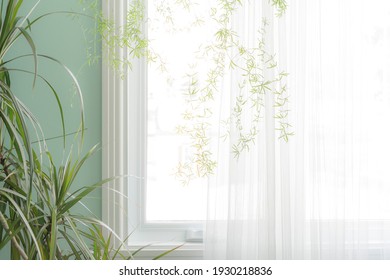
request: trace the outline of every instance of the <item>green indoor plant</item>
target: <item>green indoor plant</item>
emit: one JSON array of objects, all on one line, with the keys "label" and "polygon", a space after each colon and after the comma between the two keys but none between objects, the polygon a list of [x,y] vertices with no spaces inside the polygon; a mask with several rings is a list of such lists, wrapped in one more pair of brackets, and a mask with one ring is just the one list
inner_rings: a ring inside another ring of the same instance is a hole
[{"label": "green indoor plant", "polygon": [[[38,53],[33,39],[30,32],[34,24],[49,14],[33,19],[29,18],[39,2],[24,16],[20,16],[20,9],[23,4],[24,0],[1,0],[0,5],[0,251],[10,245],[10,258],[15,259],[90,259],[131,258],[132,254],[122,255],[123,248],[113,250],[111,243],[112,239],[118,237],[106,225],[89,213],[84,215],[76,214],[73,208],[77,205],[81,205],[88,211],[87,207],[83,206],[81,200],[105,183],[105,181],[89,186],[81,186],[72,193],[71,186],[82,166],[95,151],[96,147],[91,150],[82,158],[73,160],[70,154],[64,164],[57,166],[46,146],[42,130],[36,118],[27,105],[22,103],[14,93],[12,85],[12,76],[14,72],[24,72],[32,75],[35,81],[40,79],[48,86],[57,101],[58,110],[61,115],[64,141],[65,137],[64,118],[61,101],[53,85],[44,77],[39,74],[37,65],[40,59],[50,60],[60,64],[72,79],[82,104],[82,94],[76,78],[69,69],[54,58]],[[12,52],[14,45],[17,40],[22,40],[30,47],[33,64],[33,71],[27,68],[12,68],[12,62],[26,56],[12,57]],[[84,124],[83,111],[81,107],[80,144],[83,140]],[[36,149],[32,144],[32,135],[38,135],[40,144]],[[102,228],[106,228],[108,235],[102,235]]]}]

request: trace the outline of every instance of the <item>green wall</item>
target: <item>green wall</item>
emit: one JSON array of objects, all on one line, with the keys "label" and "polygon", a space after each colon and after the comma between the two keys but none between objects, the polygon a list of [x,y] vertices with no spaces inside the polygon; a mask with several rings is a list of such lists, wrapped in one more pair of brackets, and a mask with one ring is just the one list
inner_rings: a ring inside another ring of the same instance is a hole
[{"label": "green wall", "polygon": [[[31,35],[35,41],[38,53],[52,56],[65,64],[76,76],[83,92],[86,126],[85,139],[82,151],[84,155],[93,145],[101,143],[101,65],[99,61],[91,65],[88,64],[86,49],[94,46],[94,35],[90,32],[94,30],[94,21],[84,16],[73,16],[61,14],[54,14],[42,20],[32,28]],[[58,108],[54,97],[48,88],[40,80],[32,90],[33,78],[25,74],[15,73],[12,77],[12,87],[17,94],[38,118],[45,134],[45,138],[51,138],[61,135],[61,122]],[[41,59],[39,63],[39,73],[47,78],[55,87],[62,101],[66,124],[67,133],[76,131],[80,123],[80,105],[71,80],[63,68],[55,63]],[[78,0],[42,0],[30,18],[49,12],[58,11],[71,11],[91,14],[90,10]],[[92,184],[101,180],[101,153],[98,152],[87,162],[77,180],[74,184],[74,188]],[[48,140],[49,151],[54,154],[55,160],[58,164],[65,160],[69,150],[73,149],[73,158],[77,158],[78,150],[77,141],[74,141],[74,136],[67,136],[67,149],[64,151],[62,139]],[[93,213],[101,218],[101,193],[93,193],[86,203]],[[14,55],[31,53],[26,43],[21,39],[15,47]],[[24,58],[14,63],[15,66],[32,69],[32,58]],[[29,10],[36,2],[32,0],[25,0],[23,11]],[[7,250],[1,250],[0,258],[7,258]],[[100,47],[98,43],[96,52],[100,56]]]}]

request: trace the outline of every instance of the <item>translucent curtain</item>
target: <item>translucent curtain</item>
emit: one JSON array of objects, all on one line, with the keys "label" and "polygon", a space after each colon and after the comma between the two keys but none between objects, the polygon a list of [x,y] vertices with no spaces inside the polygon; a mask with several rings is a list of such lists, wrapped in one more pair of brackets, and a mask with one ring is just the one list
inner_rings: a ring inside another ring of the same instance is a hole
[{"label": "translucent curtain", "polygon": [[[273,95],[265,95],[263,117],[259,124],[259,133],[253,145],[237,159],[230,150],[237,132],[232,124],[229,139],[218,141],[218,166],[215,177],[210,179],[205,240],[205,259],[390,259],[390,191],[389,162],[390,154],[388,122],[390,114],[390,9],[388,1],[382,0],[369,1],[301,0],[288,2],[287,14],[277,19],[268,1],[247,1],[237,12],[231,24],[248,45],[253,44],[256,28],[265,16],[268,20],[266,43],[269,52],[277,54],[279,68],[288,72],[289,112],[288,122],[293,126],[294,135],[287,143],[278,138]],[[234,85],[239,78],[237,72],[227,70],[223,83],[220,104],[222,119],[234,109],[234,100],[238,93]],[[267,71],[264,75],[276,75],[276,71]],[[249,120],[251,115],[248,111],[243,116]]]},{"label": "translucent curtain", "polygon": [[[215,177],[211,178],[208,196],[208,218],[206,227],[205,250],[205,257],[217,259],[246,259],[276,257],[277,229],[275,213],[276,202],[275,169],[275,122],[272,96],[265,96],[262,117],[258,128],[260,132],[256,137],[255,144],[250,146],[249,152],[242,152],[237,160],[231,149],[238,137],[239,132],[233,121],[230,125],[229,139],[220,139],[218,147],[218,165]],[[237,33],[247,48],[251,48],[257,44],[256,39],[264,18],[267,18],[266,51],[273,54],[273,45],[274,11],[267,1],[248,1],[236,11],[232,21],[233,28]],[[221,119],[228,117],[236,105],[236,98],[241,93],[237,87],[242,73],[235,71],[227,71],[222,85],[221,106]],[[246,110],[241,117],[244,126],[252,121],[253,112]],[[264,72],[265,79],[273,79],[274,70]],[[244,95],[250,94],[247,90]]]}]

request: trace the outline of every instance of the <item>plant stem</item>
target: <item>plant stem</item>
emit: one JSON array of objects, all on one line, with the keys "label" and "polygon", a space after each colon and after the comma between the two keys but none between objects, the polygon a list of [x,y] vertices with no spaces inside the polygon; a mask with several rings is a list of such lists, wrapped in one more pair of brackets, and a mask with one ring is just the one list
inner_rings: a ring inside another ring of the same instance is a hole
[{"label": "plant stem", "polygon": [[21,246],[20,246],[15,237],[16,236],[12,236],[13,234],[11,230],[9,229],[8,224],[5,218],[1,212],[0,213],[0,222],[6,231],[8,231],[8,233],[11,237],[12,235],[11,240],[12,244],[17,250],[25,261],[26,259],[27,261],[28,257]]},{"label": "plant stem", "polygon": [[[27,261],[28,257],[21,246],[20,246],[12,232],[9,227],[7,221],[2,212],[0,212],[0,222],[9,235],[12,236],[11,239],[12,244],[20,254],[25,261],[26,259]],[[10,173],[8,169],[8,166],[4,157],[1,153],[0,156],[0,163],[3,167],[3,171],[6,176],[8,177]]]}]

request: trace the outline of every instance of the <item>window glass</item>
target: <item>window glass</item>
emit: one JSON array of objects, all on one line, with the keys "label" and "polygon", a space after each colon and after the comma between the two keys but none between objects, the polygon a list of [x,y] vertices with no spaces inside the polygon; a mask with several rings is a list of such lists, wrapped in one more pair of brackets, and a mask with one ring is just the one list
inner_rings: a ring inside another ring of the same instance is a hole
[{"label": "window glass", "polygon": [[191,156],[192,151],[189,137],[178,133],[178,128],[183,119],[186,108],[185,99],[185,93],[188,87],[189,79],[188,75],[196,63],[196,71],[205,72],[208,63],[196,58],[199,48],[215,36],[211,27],[214,23],[209,16],[211,4],[215,1],[200,1],[196,4],[187,7],[187,1],[159,1],[148,1],[148,32],[152,61],[148,66],[147,81],[148,94],[147,125],[147,169],[146,192],[146,205],[145,214],[146,222],[178,221],[195,221],[204,220],[206,215],[205,194],[207,183],[207,178],[195,178],[186,183],[177,176],[178,167]]}]

